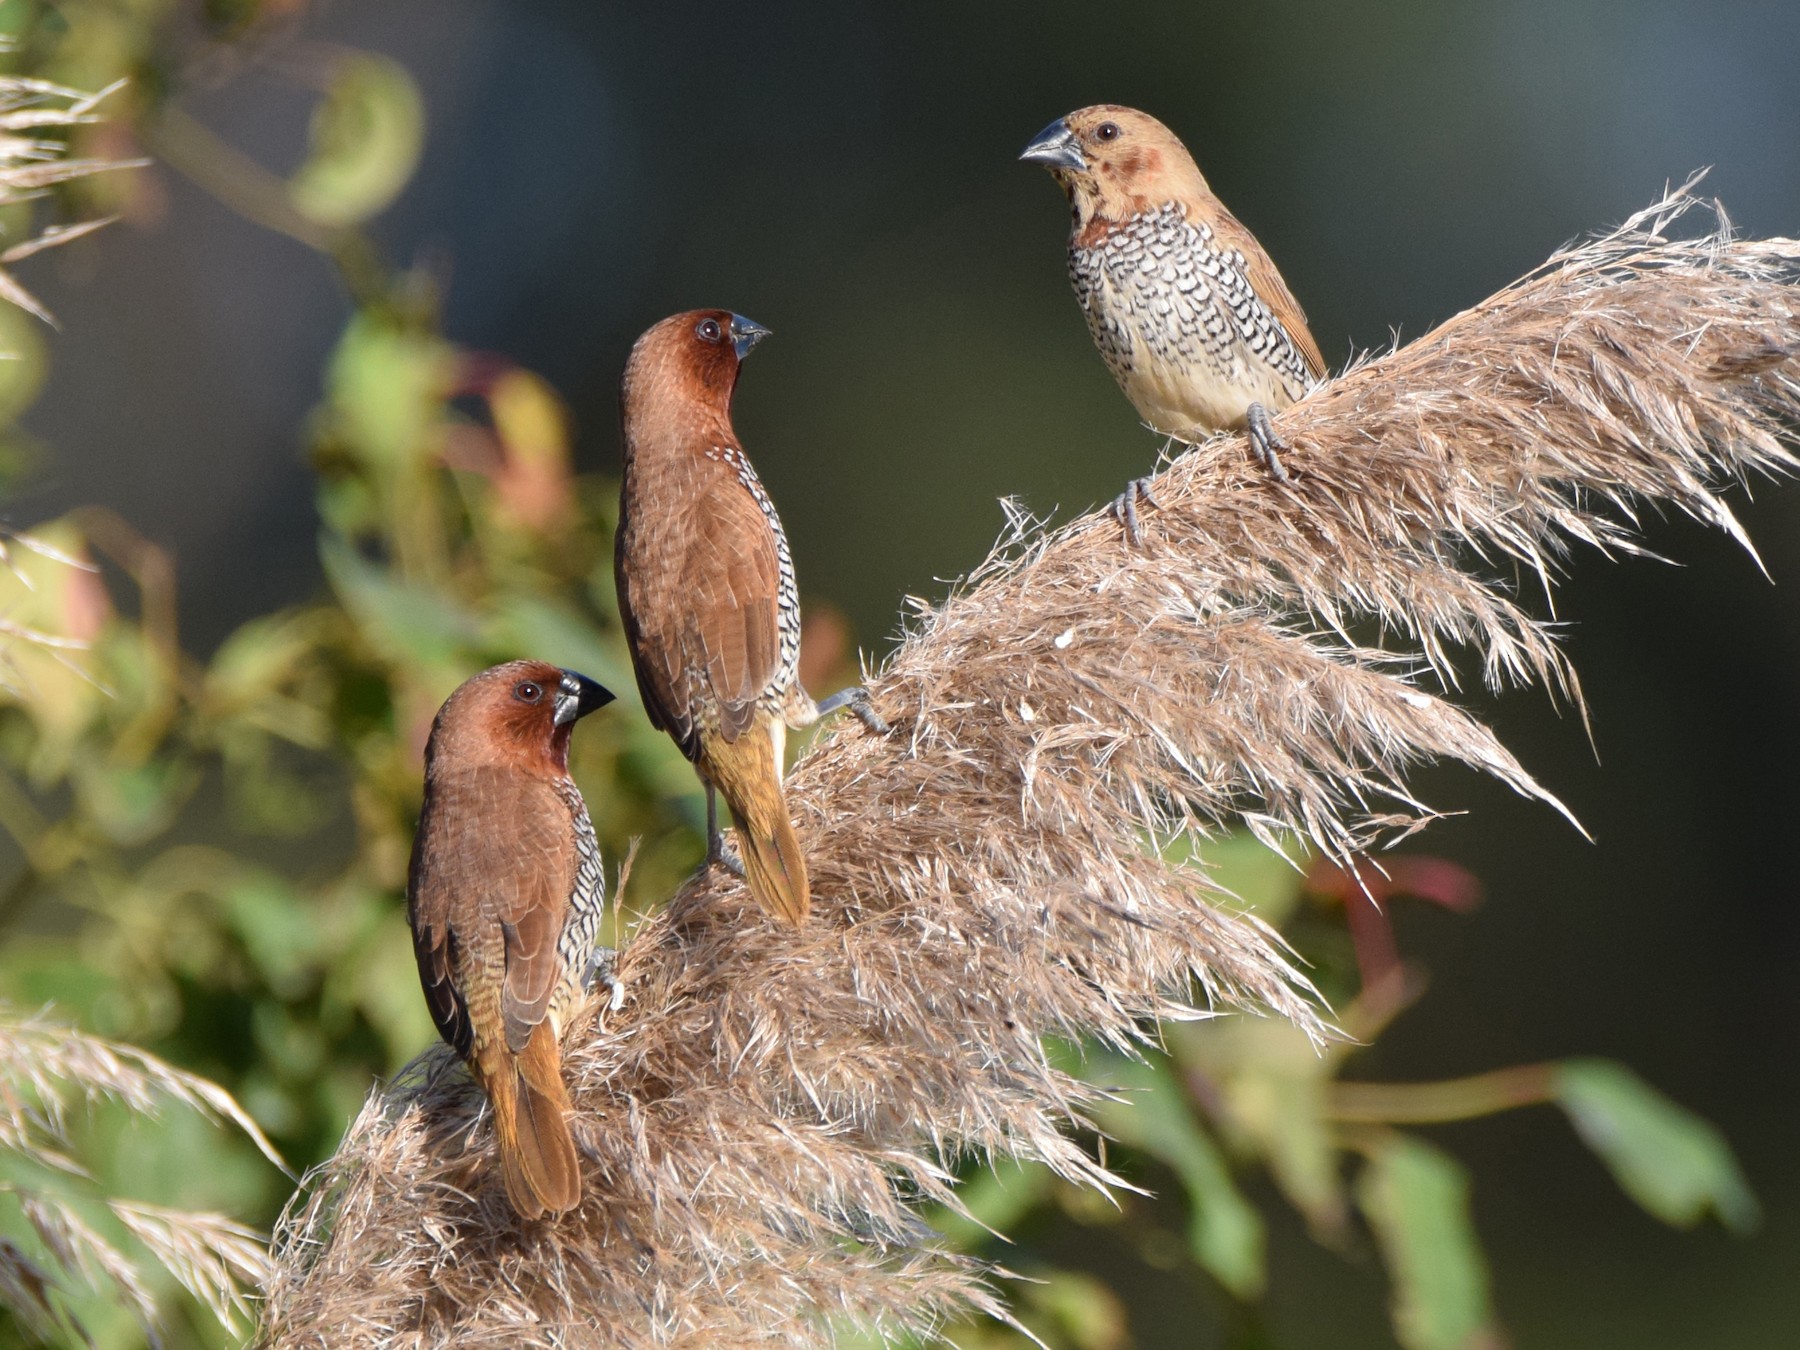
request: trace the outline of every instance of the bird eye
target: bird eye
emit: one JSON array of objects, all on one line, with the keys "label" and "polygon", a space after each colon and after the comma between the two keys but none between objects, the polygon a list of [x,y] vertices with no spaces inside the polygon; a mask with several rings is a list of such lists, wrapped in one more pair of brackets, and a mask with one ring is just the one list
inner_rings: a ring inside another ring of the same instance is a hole
[{"label": "bird eye", "polygon": [[1109,142],[1115,140],[1120,134],[1120,127],[1114,122],[1104,122],[1097,128],[1095,134],[1097,139],[1103,142]]},{"label": "bird eye", "polygon": [[537,703],[543,697],[543,689],[538,683],[531,681],[524,681],[515,686],[514,694],[516,698],[525,703]]},{"label": "bird eye", "polygon": [[701,321],[696,328],[696,334],[702,340],[709,343],[716,343],[720,341],[722,334],[721,326],[716,320],[709,318]]}]

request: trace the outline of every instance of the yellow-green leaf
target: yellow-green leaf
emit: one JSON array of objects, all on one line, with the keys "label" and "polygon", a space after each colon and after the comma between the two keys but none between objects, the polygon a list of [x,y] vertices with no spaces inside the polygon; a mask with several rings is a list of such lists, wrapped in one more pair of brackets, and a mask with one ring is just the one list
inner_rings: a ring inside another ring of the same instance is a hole
[{"label": "yellow-green leaf", "polygon": [[1097,1111],[1098,1121],[1109,1134],[1161,1160],[1179,1175],[1191,1200],[1190,1246],[1196,1261],[1237,1297],[1250,1299],[1261,1292],[1264,1281],[1264,1229],[1260,1217],[1236,1188],[1221,1150],[1196,1120],[1186,1097],[1163,1060],[1155,1066],[1111,1057],[1092,1067],[1085,1077],[1119,1091],[1124,1100],[1102,1103]]},{"label": "yellow-green leaf", "polygon": [[406,185],[416,168],[423,147],[425,124],[424,103],[410,75],[396,62],[367,52],[344,58],[312,119],[309,156],[288,182],[293,206],[318,224],[337,228],[358,224],[386,208]]},{"label": "yellow-green leaf", "polygon": [[1621,1186],[1638,1204],[1667,1224],[1686,1227],[1697,1223],[1710,1211],[1734,1232],[1748,1232],[1759,1220],[1759,1208],[1727,1142],[1712,1124],[1661,1095],[1623,1064],[1602,1059],[1574,1059],[1557,1067],[1557,1098],[1586,1144],[1600,1156]]},{"label": "yellow-green leaf", "polygon": [[1498,1344],[1491,1307],[1487,1267],[1470,1215],[1467,1177],[1460,1165],[1441,1150],[1413,1136],[1392,1133],[1379,1143],[1358,1181],[1358,1201],[1375,1234],[1393,1286],[1391,1311],[1397,1336],[1405,1350],[1473,1350]]}]

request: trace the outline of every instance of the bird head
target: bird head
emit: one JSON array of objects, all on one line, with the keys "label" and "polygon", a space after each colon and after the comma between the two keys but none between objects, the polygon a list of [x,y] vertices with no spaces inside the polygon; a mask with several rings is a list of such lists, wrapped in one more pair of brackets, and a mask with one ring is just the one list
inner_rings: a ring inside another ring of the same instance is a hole
[{"label": "bird head", "polygon": [[634,404],[673,396],[723,415],[727,414],[742,361],[771,331],[752,320],[726,310],[694,310],[668,317],[647,330],[634,345],[627,363],[622,389],[626,415],[629,419]]},{"label": "bird head", "polygon": [[569,742],[574,722],[614,700],[612,692],[583,675],[541,661],[521,660],[495,666],[467,680],[452,693],[437,715],[426,750],[428,775],[439,756],[452,756],[459,766],[503,766],[531,773],[565,775]]},{"label": "bird head", "polygon": [[1173,200],[1204,200],[1211,193],[1186,147],[1166,126],[1146,113],[1116,105],[1096,105],[1073,112],[1049,125],[1027,145],[1019,158],[1044,165],[1066,191],[1080,225],[1097,216],[1111,220],[1125,219]]}]

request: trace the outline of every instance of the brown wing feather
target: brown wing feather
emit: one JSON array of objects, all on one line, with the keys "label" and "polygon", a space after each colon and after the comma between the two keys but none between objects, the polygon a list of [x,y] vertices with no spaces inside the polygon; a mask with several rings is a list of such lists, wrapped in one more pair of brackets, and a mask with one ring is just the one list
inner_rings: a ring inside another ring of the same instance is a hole
[{"label": "brown wing feather", "polygon": [[702,460],[693,476],[681,486],[681,508],[659,518],[631,522],[632,536],[621,535],[618,575],[621,600],[641,691],[653,724],[671,733],[691,759],[699,753],[696,696],[705,698],[723,736],[732,741],[750,724],[757,701],[777,672],[780,656],[779,615],[779,559],[769,521],[734,471],[719,461]]},{"label": "brown wing feather", "polygon": [[1323,378],[1327,370],[1322,353],[1309,329],[1304,312],[1284,281],[1272,260],[1253,234],[1215,199],[1216,233],[1227,247],[1241,251],[1246,259],[1248,278],[1256,294],[1266,305],[1300,351],[1315,379]]},{"label": "brown wing feather", "polygon": [[432,805],[420,824],[409,902],[423,986],[436,1023],[444,1038],[468,1058],[475,1044],[502,1040],[513,1054],[522,1052],[534,1028],[543,1021],[562,968],[556,945],[567,911],[577,865],[570,815],[551,782],[485,766],[450,775],[432,784]]},{"label": "brown wing feather", "polygon": [[685,589],[691,598],[692,623],[688,631],[687,662],[705,671],[705,683],[719,706],[722,734],[732,741],[749,725],[757,702],[777,673],[780,658],[778,554],[769,521],[746,487],[734,478],[717,481],[705,496],[700,513],[705,528],[687,561]]}]

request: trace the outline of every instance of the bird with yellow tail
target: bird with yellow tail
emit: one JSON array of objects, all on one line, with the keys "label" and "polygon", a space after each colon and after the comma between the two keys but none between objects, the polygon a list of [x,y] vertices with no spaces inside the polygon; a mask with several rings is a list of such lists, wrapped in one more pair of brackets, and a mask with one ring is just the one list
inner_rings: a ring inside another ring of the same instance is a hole
[{"label": "bird with yellow tail", "polygon": [[566,770],[573,723],[613,700],[611,693],[590,679],[543,662],[517,661],[489,669],[460,685],[438,711],[425,751],[425,797],[409,870],[408,910],[422,986],[439,1034],[469,1065],[490,1101],[504,1185],[515,1211],[526,1221],[574,1208],[580,1201],[580,1173],[568,1119],[571,1107],[561,1071],[560,1036],[583,991],[604,909],[604,879],[598,844],[582,795]]},{"label": "bird with yellow tail", "polygon": [[[886,731],[859,685],[815,704],[798,680],[801,619],[793,562],[781,520],[732,427],[731,403],[742,361],[769,330],[723,309],[673,315],[644,332],[632,349],[622,381],[623,475],[615,560],[619,602],[639,687],[651,722],[671,735],[698,772],[707,793],[708,860],[741,874],[764,911],[787,924],[800,925],[811,910],[808,870],[783,791],[786,734],[847,706],[877,735]],[[717,821],[715,792],[724,796],[738,827],[741,861],[727,852]]]}]

